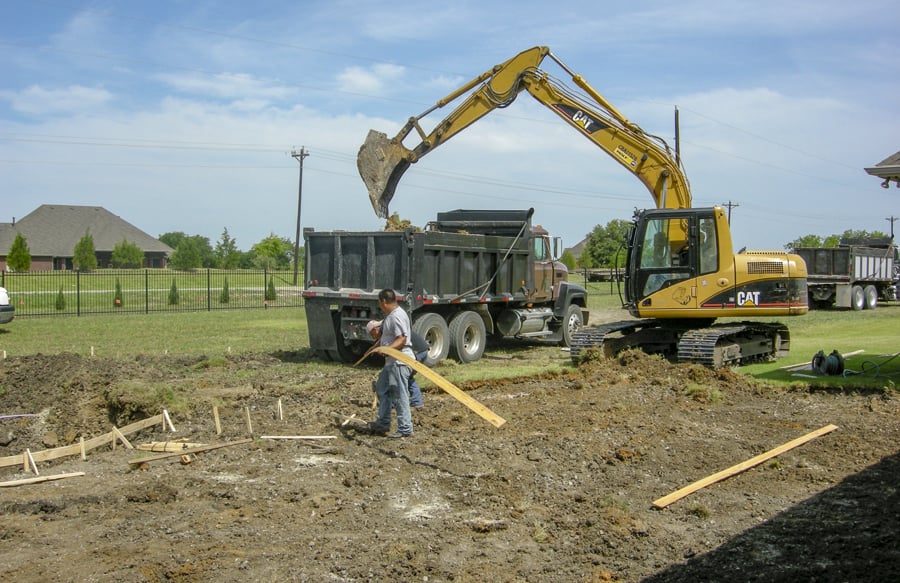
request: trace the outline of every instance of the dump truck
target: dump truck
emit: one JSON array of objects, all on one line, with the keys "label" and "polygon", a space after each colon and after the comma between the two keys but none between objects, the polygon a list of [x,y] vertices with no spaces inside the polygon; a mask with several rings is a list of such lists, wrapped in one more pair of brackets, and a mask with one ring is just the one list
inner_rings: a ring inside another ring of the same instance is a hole
[{"label": "dump truck", "polygon": [[879,300],[892,301],[897,299],[897,287],[898,273],[897,248],[891,238],[869,238],[865,239],[842,239],[837,247],[798,247],[793,251],[803,258],[807,265],[809,305],[814,308],[840,307],[856,310],[875,309]]},{"label": "dump truck", "polygon": [[354,362],[372,345],[365,323],[380,318],[377,295],[381,289],[393,289],[401,305],[411,315],[412,329],[428,341],[429,349],[425,362],[429,367],[450,356],[464,363],[480,360],[489,338],[541,339],[568,346],[574,333],[588,322],[586,289],[568,281],[568,268],[555,258],[562,249],[561,239],[552,237],[545,228],[532,223],[533,210],[458,210],[442,212],[422,230],[411,227],[396,231],[368,231],[364,232],[304,230],[306,270],[303,295],[308,324],[310,347],[320,357],[340,362]]}]

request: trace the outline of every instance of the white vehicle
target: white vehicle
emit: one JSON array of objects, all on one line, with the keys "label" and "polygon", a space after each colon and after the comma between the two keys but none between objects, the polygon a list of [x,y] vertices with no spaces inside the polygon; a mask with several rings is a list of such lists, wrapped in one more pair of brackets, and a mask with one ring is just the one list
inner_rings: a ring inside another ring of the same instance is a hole
[{"label": "white vehicle", "polygon": [[7,290],[4,288],[0,287],[0,324],[5,324],[11,322],[14,317],[15,309],[10,300]]}]

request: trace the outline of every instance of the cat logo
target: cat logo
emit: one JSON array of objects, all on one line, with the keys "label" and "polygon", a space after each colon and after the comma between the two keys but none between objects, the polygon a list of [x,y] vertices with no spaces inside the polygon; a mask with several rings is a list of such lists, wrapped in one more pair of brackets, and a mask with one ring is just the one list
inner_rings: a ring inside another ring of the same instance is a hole
[{"label": "cat logo", "polygon": [[746,307],[758,307],[760,304],[760,291],[741,291],[737,293],[737,300],[736,305]]}]

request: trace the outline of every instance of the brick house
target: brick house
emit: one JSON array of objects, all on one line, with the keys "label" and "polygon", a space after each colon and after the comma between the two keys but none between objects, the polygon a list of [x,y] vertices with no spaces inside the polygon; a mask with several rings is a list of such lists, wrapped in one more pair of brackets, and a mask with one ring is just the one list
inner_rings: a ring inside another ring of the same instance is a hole
[{"label": "brick house", "polygon": [[25,237],[32,260],[31,271],[67,270],[73,268],[72,261],[75,246],[87,232],[92,236],[99,268],[109,267],[112,252],[115,246],[125,240],[138,246],[144,253],[144,267],[161,268],[166,267],[167,257],[173,252],[172,248],[101,207],[66,205],[42,205],[21,219],[10,223],[0,223],[0,269],[7,270],[6,257],[18,233]]}]

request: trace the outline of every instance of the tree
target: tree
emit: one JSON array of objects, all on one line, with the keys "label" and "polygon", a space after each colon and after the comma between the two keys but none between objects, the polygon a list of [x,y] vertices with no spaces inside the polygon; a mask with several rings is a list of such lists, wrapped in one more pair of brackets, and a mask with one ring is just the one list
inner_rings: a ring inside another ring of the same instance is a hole
[{"label": "tree", "polygon": [[7,264],[12,270],[22,272],[29,270],[32,262],[30,251],[25,238],[21,233],[17,233],[14,241],[7,256]]},{"label": "tree", "polygon": [[626,257],[622,246],[633,223],[619,219],[614,219],[606,224],[606,226],[597,225],[589,235],[587,242],[581,256],[581,263],[583,267],[588,267],[588,260],[591,267],[621,267],[624,263]]},{"label": "tree", "polygon": [[199,256],[199,263],[186,269],[191,269],[201,267],[216,267],[216,258],[208,238],[198,235],[188,235],[182,232],[169,232],[161,235],[157,238],[162,242],[176,250],[185,241],[193,241],[192,245]]},{"label": "tree", "polygon": [[823,240],[820,236],[812,234],[808,234],[785,244],[784,249],[791,250],[803,247],[823,247]]},{"label": "tree", "polygon": [[273,301],[277,298],[276,289],[274,283],[274,277],[270,277],[270,279],[264,296],[264,300],[269,301]]},{"label": "tree", "polygon": [[289,239],[281,237],[277,237],[274,233],[270,233],[270,235],[253,246],[251,250],[255,256],[256,267],[266,269],[285,269],[291,266],[292,262],[293,242]]},{"label": "tree", "polygon": [[170,259],[170,263],[173,268],[181,270],[188,270],[198,268],[202,266],[202,262],[201,253],[196,241],[191,238],[184,238],[178,244]]},{"label": "tree", "polygon": [[560,258],[560,261],[571,271],[575,269],[576,265],[576,259],[574,255],[570,249],[566,249]]},{"label": "tree", "polygon": [[223,269],[233,269],[237,267],[240,260],[240,252],[237,248],[236,240],[230,237],[227,228],[224,228],[223,232],[216,244],[215,251],[216,267]]},{"label": "tree", "polygon": [[92,235],[87,231],[84,236],[76,243],[73,253],[73,265],[76,270],[82,270],[86,271],[96,269],[97,265],[96,253]]},{"label": "tree", "polygon": [[139,268],[143,266],[144,260],[144,252],[134,243],[129,242],[123,238],[122,242],[115,245],[112,252],[110,262],[112,267],[123,268]]}]

